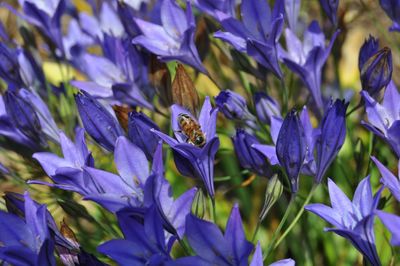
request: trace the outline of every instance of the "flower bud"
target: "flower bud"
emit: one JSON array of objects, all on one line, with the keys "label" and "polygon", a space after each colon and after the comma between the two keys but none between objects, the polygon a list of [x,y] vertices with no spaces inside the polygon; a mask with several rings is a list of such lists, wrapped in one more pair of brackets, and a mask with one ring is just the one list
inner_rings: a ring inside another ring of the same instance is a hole
[{"label": "flower bud", "polygon": [[39,118],[34,108],[30,103],[20,96],[15,92],[7,90],[4,95],[4,102],[7,114],[11,119],[15,126],[26,136],[30,139],[36,142],[39,142],[42,147],[46,145],[45,141],[42,135],[41,126]]},{"label": "flower bud", "polygon": [[369,58],[362,66],[360,76],[362,85],[362,89],[368,92],[372,97],[377,93],[383,88],[387,86],[391,79],[393,68],[392,61],[392,57],[391,50],[387,47],[383,48]]},{"label": "flower bud", "polygon": [[79,264],[78,254],[79,252],[80,246],[73,231],[72,230],[65,222],[65,220],[64,220],[60,222],[60,232],[62,236],[63,236],[70,246],[71,247],[65,247],[61,245],[56,245],[56,249],[60,257],[61,262],[62,261],[63,265],[72,265]]},{"label": "flower bud", "polygon": [[269,181],[267,186],[265,195],[264,204],[259,216],[260,221],[262,221],[266,216],[270,209],[280,197],[283,191],[283,185],[276,174],[269,180]]},{"label": "flower bud", "polygon": [[320,2],[321,6],[325,13],[328,17],[334,26],[335,25],[337,24],[337,13],[339,2],[339,0],[320,0]]},{"label": "flower bud", "polygon": [[254,120],[254,116],[250,113],[247,107],[246,100],[240,95],[230,90],[225,90],[220,92],[218,96],[215,97],[215,101],[217,106],[229,120]]},{"label": "flower bud", "polygon": [[172,84],[172,98],[174,103],[182,106],[188,109],[191,113],[196,114],[199,106],[199,97],[197,91],[193,82],[181,64],[177,64],[176,73],[174,80]]},{"label": "flower bud", "polygon": [[281,117],[280,112],[280,107],[278,103],[272,98],[267,95],[266,93],[262,92],[256,92],[254,95],[254,102],[257,116],[260,121],[269,125],[271,121],[271,117],[274,116]]},{"label": "flower bud", "polygon": [[267,161],[257,150],[252,148],[252,144],[260,144],[256,137],[248,133],[242,129],[236,129],[236,135],[232,139],[236,154],[240,164],[243,168],[248,169],[262,176],[269,176],[271,172]]},{"label": "flower bud", "polygon": [[327,110],[322,120],[321,125],[321,133],[318,138],[316,144],[317,154],[317,158],[316,162],[317,166],[316,178],[316,182],[320,183],[326,171],[338,153],[344,142],[346,134],[346,112],[348,104],[343,101],[345,100],[336,100],[335,103],[330,105]]},{"label": "flower bud", "polygon": [[88,134],[99,144],[106,149],[110,151],[114,150],[115,141],[119,136],[123,135],[123,131],[119,124],[113,116],[94,98],[85,91],[81,91],[75,95],[75,99],[80,116],[84,127]]},{"label": "flower bud", "polygon": [[360,49],[359,53],[359,57],[358,62],[359,71],[361,71],[362,68],[366,61],[376,53],[378,52],[379,48],[379,40],[371,35],[369,35],[369,37],[364,43]]},{"label": "flower bud", "polygon": [[159,127],[151,120],[148,116],[141,112],[132,112],[129,114],[128,131],[128,138],[145,153],[147,159],[152,161],[153,156],[158,144],[159,138],[156,134],[153,133],[149,130],[153,129],[160,131]]},{"label": "flower bud", "polygon": [[159,61],[156,56],[152,55],[150,59],[149,68],[149,79],[151,84],[156,90],[159,96],[160,103],[165,107],[168,107],[173,104],[172,95],[171,80],[171,76],[168,70],[166,63]]},{"label": "flower bud", "polygon": [[6,81],[7,82],[9,86],[16,87],[21,87],[19,86],[23,84],[21,77],[19,73],[19,68],[18,59],[15,51],[14,51],[7,47],[4,43],[0,43],[0,77]]},{"label": "flower bud", "polygon": [[299,174],[303,165],[306,153],[306,143],[303,125],[301,123],[296,111],[294,109],[288,113],[285,118],[280,129],[277,141],[276,148],[276,153],[280,164],[283,168],[290,181],[291,185],[291,189],[292,193],[296,193],[298,190],[298,184]]},{"label": "flower bud", "polygon": [[206,213],[207,205],[207,198],[202,189],[198,189],[196,192],[196,193],[192,202],[192,207],[191,209],[193,214],[198,217],[203,219]]},{"label": "flower bud", "polygon": [[129,113],[133,111],[134,110],[130,107],[126,105],[113,105],[112,107],[116,115],[118,121],[122,127],[125,131],[125,133],[128,129]]}]

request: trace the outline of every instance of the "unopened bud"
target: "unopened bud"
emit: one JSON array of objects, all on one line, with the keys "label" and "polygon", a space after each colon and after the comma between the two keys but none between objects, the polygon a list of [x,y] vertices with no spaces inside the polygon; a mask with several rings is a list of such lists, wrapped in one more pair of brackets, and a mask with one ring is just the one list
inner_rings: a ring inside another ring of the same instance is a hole
[{"label": "unopened bud", "polygon": [[283,191],[283,186],[277,175],[275,174],[269,181],[267,186],[265,195],[264,204],[261,212],[259,218],[261,222],[266,216],[271,208],[280,197]]},{"label": "unopened bud", "polygon": [[181,64],[177,64],[176,73],[174,80],[172,84],[172,98],[174,103],[182,106],[187,108],[191,113],[196,114],[199,106],[199,97],[196,89],[193,82]]}]

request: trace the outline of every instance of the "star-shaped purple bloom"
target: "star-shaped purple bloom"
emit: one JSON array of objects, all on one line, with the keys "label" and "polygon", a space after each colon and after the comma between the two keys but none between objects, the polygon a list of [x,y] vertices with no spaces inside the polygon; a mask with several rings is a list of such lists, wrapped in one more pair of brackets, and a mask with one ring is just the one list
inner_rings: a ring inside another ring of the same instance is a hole
[{"label": "star-shaped purple bloom", "polygon": [[125,208],[134,208],[142,214],[150,205],[156,205],[165,224],[176,236],[183,237],[185,218],[189,212],[196,189],[188,190],[174,201],[170,185],[164,177],[161,142],[156,150],[151,171],[149,167],[149,163],[144,152],[125,137],[121,136],[117,139],[114,154],[115,162],[119,175],[102,170],[94,168],[93,159],[87,149],[83,137],[83,130],[81,130],[75,145],[61,133],[62,147],[65,158],[61,158],[51,153],[34,153],[34,158],[38,160],[48,175],[53,180],[54,184],[36,180],[29,181],[30,184],[40,184],[76,192],[84,196],[84,200],[92,200],[111,212],[115,213]]},{"label": "star-shaped purple bloom", "polygon": [[190,245],[196,254],[196,256],[180,258],[176,261],[178,265],[207,265],[211,264],[222,265],[247,265],[249,256],[253,249],[253,245],[248,241],[246,239],[238,206],[236,204],[232,209],[232,210],[226,226],[225,233],[223,234],[218,227],[218,226],[210,222],[200,219],[193,215],[188,215],[186,219],[186,236]]},{"label": "star-shaped purple bloom", "polygon": [[202,64],[197,50],[194,43],[194,36],[196,27],[194,17],[192,11],[190,2],[187,2],[186,7],[186,14],[177,4],[174,0],[163,0],[161,6],[161,18],[162,26],[157,24],[152,23],[136,18],[135,21],[137,25],[143,34],[136,37],[131,41],[135,44],[141,45],[151,52],[159,56],[161,60],[166,61],[177,60],[189,65],[204,73],[208,73]]},{"label": "star-shaped purple bloom", "polygon": [[61,189],[74,191],[79,193],[83,193],[88,185],[85,181],[86,178],[83,175],[83,168],[86,166],[94,167],[94,160],[86,145],[83,129],[79,128],[76,132],[75,142],[72,142],[62,131],[59,134],[61,150],[63,154],[63,159],[55,154],[48,152],[39,152],[34,154],[33,158],[39,162],[46,173],[56,184],[53,184],[37,180],[30,180],[29,183],[34,184],[39,184],[57,187]]},{"label": "star-shaped purple bloom", "polygon": [[368,123],[362,121],[361,123],[369,130],[387,142],[399,158],[400,156],[400,104],[399,106],[400,98],[400,94],[393,81],[391,81],[387,87],[384,95],[382,104],[379,103],[370,96],[368,92],[363,90],[361,94],[365,102],[365,105],[368,118]]},{"label": "star-shaped purple bloom", "polygon": [[[85,262],[90,262],[94,266],[101,266],[106,265],[101,262],[94,256],[86,252],[75,239],[70,238],[69,236],[61,233],[62,229],[59,230],[54,219],[48,210],[42,205],[37,202],[27,198],[27,192],[25,195],[7,191],[4,197],[9,214],[13,214],[26,219],[28,210],[43,208],[45,209],[45,217],[47,224],[48,230],[55,245],[56,250],[59,255],[61,261],[66,265],[70,265],[75,263],[87,265]],[[0,226],[3,231],[2,224]],[[43,230],[47,230],[44,227]]]},{"label": "star-shaped purple bloom", "polygon": [[281,56],[288,68],[298,75],[309,90],[317,107],[322,110],[324,106],[321,91],[321,81],[322,69],[329,55],[334,42],[339,32],[340,31],[335,32],[328,46],[325,48],[325,37],[317,21],[313,21],[304,34],[303,44],[300,40],[289,28],[285,30],[285,35],[287,48],[287,52],[281,50]]},{"label": "star-shaped purple bloom", "polygon": [[[198,120],[186,109],[176,104],[171,107],[172,112],[171,119],[172,128],[175,135],[175,139],[159,131],[153,130],[155,134],[156,134],[172,148],[174,156],[174,160],[177,167],[181,174],[190,177],[195,177],[202,180],[209,195],[213,198],[215,193],[213,181],[214,175],[214,158],[219,146],[219,140],[216,134],[216,123],[218,108],[212,108],[209,97],[206,97],[199,115]],[[189,116],[195,121],[197,121],[206,139],[205,145],[201,147],[188,143],[188,138],[182,131],[178,122],[178,116],[181,114],[185,114]]]},{"label": "star-shaped purple bloom", "polygon": [[368,260],[373,265],[381,265],[377,252],[375,244],[375,239],[373,226],[375,211],[379,201],[381,189],[373,196],[369,177],[365,177],[359,184],[356,190],[352,202],[348,198],[332,180],[328,178],[328,188],[332,207],[321,204],[311,204],[306,206],[305,209],[316,214],[326,221],[333,225],[336,228],[326,228],[325,231],[333,232],[349,240]]},{"label": "star-shaped purple bloom", "polygon": [[158,214],[156,206],[151,206],[144,214],[143,225],[137,217],[130,215],[123,211],[117,212],[118,222],[125,239],[117,239],[111,240],[99,246],[98,251],[107,255],[117,262],[120,265],[164,265],[165,262],[171,260],[169,253],[172,245],[167,245],[161,219]]},{"label": "star-shaped purple bloom", "polygon": [[281,79],[283,75],[278,62],[277,45],[283,26],[284,19],[283,18],[284,10],[280,10],[284,6],[281,6],[278,0],[272,12],[267,1],[259,0],[253,1],[243,1],[241,5],[241,10],[242,22],[228,14],[216,11],[218,20],[226,32],[219,31],[214,34],[215,37],[229,43],[238,51],[247,53],[251,56],[259,63],[268,69],[276,76]]},{"label": "star-shaped purple bloom", "polygon": [[0,241],[2,244],[0,248],[0,260],[7,262],[14,265],[43,265],[45,266],[56,265],[54,254],[54,243],[47,225],[47,210],[45,205],[38,205],[32,200],[27,192],[25,192],[24,197],[25,201],[24,206],[24,219],[22,219],[16,215],[2,211],[0,211],[0,230],[1,228]]}]

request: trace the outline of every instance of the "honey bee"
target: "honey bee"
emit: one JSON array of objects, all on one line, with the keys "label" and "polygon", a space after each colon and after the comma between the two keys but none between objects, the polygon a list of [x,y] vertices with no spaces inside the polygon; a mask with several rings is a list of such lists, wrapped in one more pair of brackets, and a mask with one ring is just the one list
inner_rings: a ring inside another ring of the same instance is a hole
[{"label": "honey bee", "polygon": [[197,121],[196,122],[193,118],[186,114],[179,114],[178,117],[178,123],[180,127],[182,133],[188,138],[188,142],[193,145],[200,147],[204,146],[206,142],[206,137]]}]

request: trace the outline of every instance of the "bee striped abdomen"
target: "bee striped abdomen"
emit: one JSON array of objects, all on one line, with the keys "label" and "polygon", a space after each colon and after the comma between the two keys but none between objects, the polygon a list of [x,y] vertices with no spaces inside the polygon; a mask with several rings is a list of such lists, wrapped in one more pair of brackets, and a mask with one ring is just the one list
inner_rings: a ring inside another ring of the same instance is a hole
[{"label": "bee striped abdomen", "polygon": [[182,132],[188,139],[189,143],[199,147],[203,147],[206,142],[205,134],[202,131],[200,126],[197,121],[196,122],[193,118],[186,114],[180,114],[178,117],[178,123],[180,128]]}]

